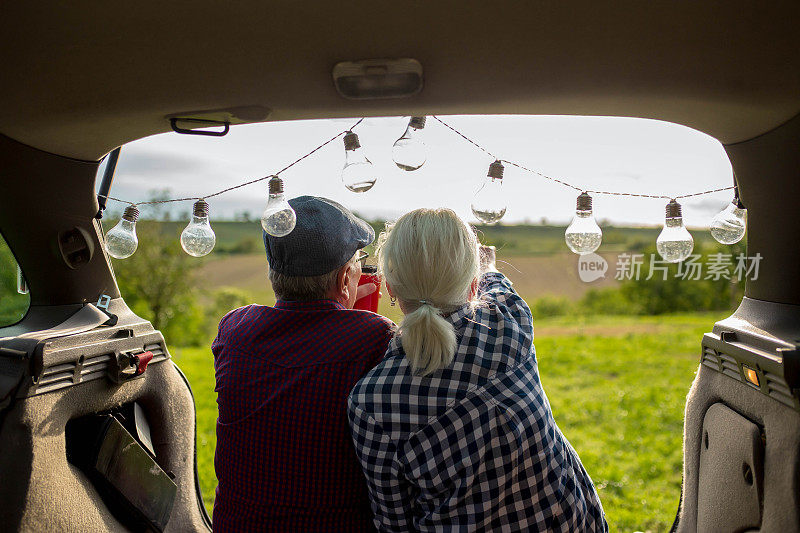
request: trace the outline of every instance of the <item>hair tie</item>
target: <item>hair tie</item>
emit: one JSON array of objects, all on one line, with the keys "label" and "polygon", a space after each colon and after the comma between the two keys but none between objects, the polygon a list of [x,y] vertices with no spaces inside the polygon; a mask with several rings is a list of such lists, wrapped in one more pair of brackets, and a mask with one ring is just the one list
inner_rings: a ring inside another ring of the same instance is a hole
[{"label": "hair tie", "polygon": [[430,305],[432,304],[428,301],[423,299],[424,300],[419,300],[420,305]]}]

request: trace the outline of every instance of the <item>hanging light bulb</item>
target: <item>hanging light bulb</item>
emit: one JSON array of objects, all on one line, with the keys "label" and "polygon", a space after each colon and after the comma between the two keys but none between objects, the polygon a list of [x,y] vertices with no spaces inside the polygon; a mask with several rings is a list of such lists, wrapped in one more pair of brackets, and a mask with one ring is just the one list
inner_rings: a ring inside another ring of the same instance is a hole
[{"label": "hanging light bulb", "polygon": [[267,204],[261,218],[261,225],[265,232],[275,237],[282,237],[287,235],[292,232],[296,224],[296,213],[285,198],[283,185],[283,181],[277,176],[273,176],[269,181],[269,194]]},{"label": "hanging light bulb", "polygon": [[734,197],[733,201],[714,217],[711,224],[710,231],[715,240],[723,244],[733,244],[739,242],[744,235],[746,227],[746,209],[737,195]]},{"label": "hanging light bulb", "polygon": [[118,259],[123,259],[131,256],[136,250],[138,246],[138,239],[136,233],[136,222],[140,213],[137,205],[129,205],[125,210],[119,222],[105,235],[105,243],[106,249],[109,255]]},{"label": "hanging light bulb", "polygon": [[674,198],[666,205],[666,216],[664,228],[658,237],[656,243],[657,251],[665,261],[676,263],[684,260],[690,255],[693,249],[693,238],[683,224],[681,205]]},{"label": "hanging light bulb", "polygon": [[584,192],[578,196],[576,214],[565,233],[565,239],[566,243],[572,252],[581,255],[585,255],[593,252],[600,246],[602,239],[602,231],[596,222],[592,210],[592,198],[588,193]]},{"label": "hanging light bulb", "polygon": [[365,192],[372,188],[377,178],[372,164],[366,156],[360,144],[357,134],[350,131],[344,137],[345,157],[346,155],[345,163],[341,175],[344,185],[350,190],[358,193]]},{"label": "hanging light bulb", "polygon": [[496,160],[489,167],[486,181],[476,193],[471,204],[472,213],[481,221],[488,224],[492,224],[500,220],[504,215],[506,211],[506,201],[503,195],[502,186],[504,167],[500,161]]},{"label": "hanging light bulb", "polygon": [[392,151],[392,158],[395,163],[401,170],[412,171],[419,169],[426,161],[426,150],[424,142],[422,140],[422,131],[425,127],[426,117],[415,116],[411,118],[404,134],[394,143]]},{"label": "hanging light bulb", "polygon": [[210,253],[213,249],[215,245],[216,239],[215,233],[212,228],[209,221],[209,205],[204,199],[200,199],[193,205],[193,213],[191,221],[183,231],[180,238],[181,245],[184,251],[188,254],[195,257],[201,257]]}]

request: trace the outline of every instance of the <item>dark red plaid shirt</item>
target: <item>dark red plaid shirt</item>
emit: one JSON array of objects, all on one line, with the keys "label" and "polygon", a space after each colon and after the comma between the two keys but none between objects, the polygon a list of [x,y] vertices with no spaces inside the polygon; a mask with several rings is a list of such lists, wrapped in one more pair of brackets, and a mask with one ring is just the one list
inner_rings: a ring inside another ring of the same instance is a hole
[{"label": "dark red plaid shirt", "polygon": [[383,358],[394,328],[392,321],[368,311],[348,310],[331,299],[301,302],[279,301],[274,307],[251,305],[230,312],[220,322],[218,335],[213,344],[218,410],[215,468],[218,480],[213,518],[215,532],[277,531],[374,531],[366,483],[352,444],[347,417],[347,397],[356,382]]}]

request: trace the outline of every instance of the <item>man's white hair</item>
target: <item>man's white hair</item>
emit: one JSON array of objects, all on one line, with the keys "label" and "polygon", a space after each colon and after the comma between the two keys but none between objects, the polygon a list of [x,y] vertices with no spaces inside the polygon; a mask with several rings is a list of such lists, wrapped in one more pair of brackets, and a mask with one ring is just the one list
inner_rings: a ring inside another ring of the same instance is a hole
[{"label": "man's white hair", "polygon": [[339,272],[353,264],[356,260],[358,252],[344,265],[330,272],[317,276],[289,276],[269,269],[268,276],[277,299],[291,301],[319,300],[329,298],[336,290],[336,285]]}]

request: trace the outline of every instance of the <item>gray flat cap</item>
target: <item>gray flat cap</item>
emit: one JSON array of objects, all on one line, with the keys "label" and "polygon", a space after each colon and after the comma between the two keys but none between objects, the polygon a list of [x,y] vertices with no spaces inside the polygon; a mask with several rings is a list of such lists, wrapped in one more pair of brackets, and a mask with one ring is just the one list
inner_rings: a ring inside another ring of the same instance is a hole
[{"label": "gray flat cap", "polygon": [[374,230],[368,223],[355,216],[347,209],[338,203],[328,199],[311,196],[302,196],[288,201],[296,213],[296,225],[293,231],[284,237],[274,237],[263,231],[263,236],[268,263],[272,270],[288,276],[320,276],[339,268],[352,258],[356,251],[370,244],[374,239]]}]

